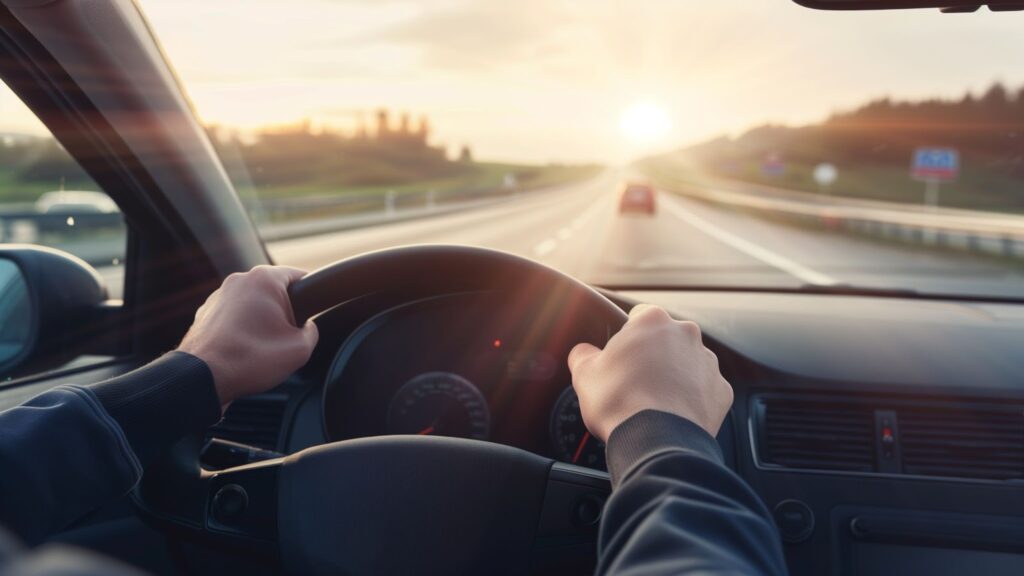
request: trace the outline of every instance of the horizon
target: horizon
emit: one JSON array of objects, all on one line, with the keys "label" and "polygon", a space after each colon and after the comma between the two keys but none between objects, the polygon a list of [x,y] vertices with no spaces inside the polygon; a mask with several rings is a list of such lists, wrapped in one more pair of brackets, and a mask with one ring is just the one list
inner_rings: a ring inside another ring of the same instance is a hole
[{"label": "horizon", "polygon": [[[1024,82],[1018,85],[1000,80],[995,80],[979,89],[969,88],[960,91],[959,95],[939,94],[914,98],[903,98],[893,94],[877,95],[848,108],[830,110],[822,118],[802,123],[788,123],[769,120],[747,126],[734,132],[718,132],[692,141],[672,144],[665,148],[651,150],[622,161],[612,162],[598,160],[566,161],[557,159],[532,163],[538,164],[591,164],[605,166],[624,166],[647,158],[695,148],[721,139],[738,140],[748,133],[763,128],[796,129],[821,125],[835,117],[854,113],[871,104],[887,101],[894,105],[913,105],[932,102],[955,103],[969,97],[976,99],[997,85],[1002,86],[1011,98],[1024,98]],[[213,122],[200,122],[207,131],[224,130],[245,140],[256,136],[307,126],[312,133],[330,133],[345,138],[355,138],[360,128],[354,123],[318,123],[308,117],[299,117],[294,120],[245,128]],[[366,120],[363,126],[372,126],[371,118],[380,110],[388,111],[392,128],[400,115],[407,114],[416,121],[424,117],[431,122],[431,131],[435,126],[429,116],[408,110],[389,110],[379,107],[368,106],[358,109],[361,116]],[[30,124],[24,130],[0,130],[0,139],[15,138],[51,138],[50,132],[40,123],[35,120],[36,127]],[[441,141],[431,137],[430,144],[444,148],[448,156],[457,156],[460,148],[465,145],[473,150],[472,142],[457,145]],[[507,159],[486,156],[478,158],[479,162],[515,164],[524,162],[517,159]],[[375,130],[371,127],[369,133],[374,134]]]},{"label": "horizon", "polygon": [[[536,164],[592,164],[606,166],[623,166],[654,156],[662,155],[697,147],[722,139],[739,140],[747,133],[763,128],[797,129],[822,125],[835,117],[854,113],[871,104],[887,101],[894,105],[914,105],[931,102],[956,103],[968,97],[977,99],[989,89],[999,85],[1006,89],[1011,99],[1016,96],[1024,99],[1024,84],[1016,85],[996,80],[979,90],[971,89],[961,90],[959,96],[947,95],[935,95],[918,98],[904,98],[894,95],[880,95],[848,108],[832,110],[819,119],[803,123],[790,123],[767,121],[751,125],[730,133],[720,132],[692,141],[679,143],[665,148],[653,150],[621,162],[587,161],[568,162],[560,160],[541,161]],[[329,133],[345,138],[356,138],[359,128],[352,125],[317,123],[308,117],[301,117],[294,120],[245,128],[199,120],[207,131],[223,130],[245,139],[267,134],[305,127],[312,133]],[[38,126],[30,126],[23,130],[0,130],[0,139],[15,138],[51,138],[49,131],[37,121]],[[430,120],[429,116],[405,110],[388,110],[378,107],[368,106],[358,110],[368,119],[381,110],[388,111],[392,128],[400,115],[407,114],[417,121],[422,118]],[[449,156],[457,155],[461,146],[437,141],[431,138],[430,145],[444,147]],[[489,163],[523,163],[519,160],[483,157],[477,161]],[[374,135],[376,130],[371,127],[368,134]],[[373,123],[367,119],[366,127]],[[466,143],[471,150],[473,143]]]},{"label": "horizon", "polygon": [[[441,0],[424,5],[406,1],[310,0],[285,9],[270,0],[223,0],[213,5],[203,0],[140,0],[140,4],[203,123],[248,132],[310,120],[311,124],[351,132],[356,117],[382,107],[429,116],[435,129],[432,141],[454,151],[467,144],[481,160],[521,163],[596,163],[615,165],[741,133],[763,125],[804,127],[885,97],[902,101],[961,98],[965,92],[978,95],[996,81],[1016,91],[1019,61],[1014,52],[1021,13],[941,14],[933,10],[838,14],[804,9],[786,0],[725,0],[710,6],[660,0],[622,4],[532,0],[516,3]],[[4,132],[42,134],[47,131],[9,93],[0,98]]]}]

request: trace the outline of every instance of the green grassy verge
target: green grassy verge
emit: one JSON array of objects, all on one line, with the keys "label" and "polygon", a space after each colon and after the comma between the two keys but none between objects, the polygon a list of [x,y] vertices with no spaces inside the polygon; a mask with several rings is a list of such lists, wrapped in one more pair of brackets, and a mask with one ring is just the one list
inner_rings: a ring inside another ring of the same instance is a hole
[{"label": "green grassy verge", "polygon": [[532,189],[569,183],[592,177],[600,171],[600,166],[582,165],[565,166],[561,165],[531,166],[496,163],[473,163],[462,173],[455,176],[391,185],[357,186],[340,187],[327,184],[313,183],[296,186],[260,187],[255,190],[255,195],[261,199],[276,199],[314,196],[382,194],[393,189],[397,194],[418,193],[433,189],[440,194],[448,192],[487,190],[501,188],[506,174],[514,174],[520,189]]},{"label": "green grassy verge", "polygon": [[[58,190],[62,187],[59,179],[53,182],[37,181],[26,181],[17,178],[13,170],[4,169],[0,168],[0,203],[10,203],[33,202],[41,195],[46,192]],[[98,186],[90,181],[69,181],[64,183],[64,188],[68,190],[98,190]]]}]

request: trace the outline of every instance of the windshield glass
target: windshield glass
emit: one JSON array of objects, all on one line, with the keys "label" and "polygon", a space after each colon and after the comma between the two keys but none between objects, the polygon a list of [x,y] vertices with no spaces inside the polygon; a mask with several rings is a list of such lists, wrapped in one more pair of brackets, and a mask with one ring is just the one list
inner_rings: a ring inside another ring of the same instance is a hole
[{"label": "windshield glass", "polygon": [[542,261],[593,283],[613,286],[782,288],[840,285],[946,294],[1024,297],[1024,85],[1019,45],[1023,14],[1007,13],[941,14],[936,10],[862,13],[819,13],[782,0],[580,2],[362,1],[145,0],[144,9],[276,261],[311,268],[366,250],[419,242],[463,243],[507,250]]}]

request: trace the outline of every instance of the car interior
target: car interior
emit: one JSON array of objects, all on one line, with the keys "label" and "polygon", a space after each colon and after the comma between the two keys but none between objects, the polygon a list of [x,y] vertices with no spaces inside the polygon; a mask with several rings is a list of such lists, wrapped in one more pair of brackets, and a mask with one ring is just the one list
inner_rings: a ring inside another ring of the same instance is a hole
[{"label": "car interior", "polygon": [[[591,282],[533,257],[477,244],[406,242],[331,256],[288,290],[297,321],[315,320],[321,337],[309,363],[270,392],[237,400],[204,436],[185,439],[149,470],[132,494],[83,518],[51,539],[100,552],[156,574],[305,574],[368,573],[585,574],[594,572],[602,507],[612,493],[602,444],[585,429],[565,358],[576,343],[606,344],[638,303],[659,304],[676,319],[696,321],[736,397],[717,439],[728,467],[749,484],[772,512],[792,575],[1023,574],[1024,565],[1024,300],[1011,294],[954,294],[851,284],[671,285],[633,279]],[[134,370],[176,346],[205,298],[231,273],[276,261],[177,76],[141,1],[0,1],[0,77],[117,208],[62,209],[59,194],[38,221],[68,225],[124,219],[124,248],[116,281],[90,258],[0,232],[0,411],[60,384],[96,382]],[[932,0],[772,0],[777,9],[826,15],[838,21],[853,11],[970,12],[979,8]],[[639,197],[611,200],[628,224],[642,226],[680,210],[653,182],[630,175],[620,188]],[[992,2],[980,8],[1012,20],[1021,4]],[[757,254],[755,243],[713,231],[725,245]],[[734,213],[745,219],[757,207],[751,204]],[[986,263],[998,257],[977,252],[970,256]],[[884,240],[857,240],[879,249]]]}]

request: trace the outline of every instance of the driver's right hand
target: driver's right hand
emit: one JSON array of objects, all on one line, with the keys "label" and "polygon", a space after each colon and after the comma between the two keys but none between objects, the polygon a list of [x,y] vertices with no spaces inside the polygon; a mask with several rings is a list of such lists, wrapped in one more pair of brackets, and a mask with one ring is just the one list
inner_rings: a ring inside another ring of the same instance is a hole
[{"label": "driver's right hand", "polygon": [[568,359],[584,422],[591,434],[605,442],[618,425],[639,412],[650,409],[671,413],[692,421],[712,435],[716,435],[733,401],[733,389],[720,373],[717,356],[703,345],[700,329],[694,322],[675,321],[662,309],[654,306],[641,305],[632,309],[629,319],[621,331],[611,338],[603,350],[585,343],[573,347]]}]

